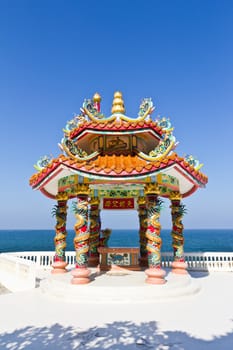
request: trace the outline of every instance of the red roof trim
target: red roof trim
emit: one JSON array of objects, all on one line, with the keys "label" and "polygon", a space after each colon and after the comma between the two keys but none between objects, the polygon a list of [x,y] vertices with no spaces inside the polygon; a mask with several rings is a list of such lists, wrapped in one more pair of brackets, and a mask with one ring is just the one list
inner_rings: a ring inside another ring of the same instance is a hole
[{"label": "red roof trim", "polygon": [[41,188],[40,191],[47,197],[51,199],[55,199],[55,196],[52,195],[43,188]]},{"label": "red roof trim", "polygon": [[139,122],[132,123],[126,122],[122,122],[118,124],[114,123],[100,123],[102,124],[94,123],[90,123],[86,122],[86,123],[71,131],[69,135],[70,138],[73,139],[75,138],[81,133],[85,130],[92,130],[104,132],[113,131],[121,131],[122,133],[127,132],[130,130],[139,130],[144,131],[152,129],[154,131],[161,137],[163,133],[161,128],[157,126],[154,122],[151,121],[150,123],[146,122],[142,122],[138,123]]},{"label": "red roof trim", "polygon": [[[177,167],[174,168],[195,185],[196,181],[203,185],[207,183],[208,179],[205,175],[192,169],[188,163],[184,162],[184,158],[180,158],[174,153],[161,161],[151,162],[149,163],[136,156],[132,157],[116,156],[108,157],[110,156],[102,156],[98,156],[95,160],[79,162],[61,155],[58,159],[56,159],[46,168],[39,173],[32,176],[30,180],[31,187],[43,187],[63,169],[54,170],[60,165],[64,165],[69,168],[79,171],[88,176],[88,174],[100,176],[104,178],[111,176],[114,178],[121,177],[129,178],[133,176],[138,177],[144,175],[149,175],[157,171],[165,169],[175,164],[179,165],[184,171],[190,175],[190,177],[184,173]],[[120,162],[117,164],[123,165],[116,168],[116,163],[113,162]],[[125,164],[129,161],[128,168]],[[107,163],[111,160],[110,164]],[[42,186],[39,186],[40,182]]]},{"label": "red roof trim", "polygon": [[[49,178],[48,176],[45,182],[43,182],[43,185],[40,185],[44,187],[47,183],[48,183],[54,178],[61,172],[62,172],[62,168],[58,169],[57,171],[53,172],[51,176]],[[57,165],[57,166],[58,167],[60,164]],[[39,189],[41,189],[40,186]]]}]

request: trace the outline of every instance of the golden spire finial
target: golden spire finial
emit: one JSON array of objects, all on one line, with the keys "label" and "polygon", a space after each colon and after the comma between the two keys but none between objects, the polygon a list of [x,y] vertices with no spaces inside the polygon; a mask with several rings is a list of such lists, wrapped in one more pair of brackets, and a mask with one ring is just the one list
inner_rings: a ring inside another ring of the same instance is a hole
[{"label": "golden spire finial", "polygon": [[100,108],[101,96],[96,92],[93,97],[93,99],[94,105],[98,112],[100,112]]},{"label": "golden spire finial", "polygon": [[99,103],[101,102],[101,96],[96,92],[93,97],[93,101]]},{"label": "golden spire finial", "polygon": [[114,93],[114,97],[112,107],[112,114],[119,113],[124,114],[125,112],[124,102],[122,97],[122,93],[118,91]]}]

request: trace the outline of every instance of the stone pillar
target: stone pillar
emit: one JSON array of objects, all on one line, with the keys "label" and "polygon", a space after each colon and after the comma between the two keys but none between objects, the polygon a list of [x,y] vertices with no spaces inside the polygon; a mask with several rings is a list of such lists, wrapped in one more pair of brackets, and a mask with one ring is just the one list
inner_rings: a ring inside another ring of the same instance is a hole
[{"label": "stone pillar", "polygon": [[52,213],[56,218],[56,227],[55,225],[56,234],[54,238],[55,250],[55,254],[54,261],[52,265],[53,268],[52,273],[63,273],[67,272],[66,267],[68,263],[65,260],[66,239],[67,235],[66,227],[67,211],[67,204],[68,196],[64,193],[58,193],[57,198],[56,196],[57,201],[57,205],[54,206]]},{"label": "stone pillar", "polygon": [[73,278],[71,281],[72,284],[85,284],[90,282],[89,278],[90,272],[87,268],[88,262],[89,240],[90,234],[88,230],[88,199],[89,189],[88,185],[84,184],[78,184],[77,187],[77,203],[74,204],[73,208],[77,221],[74,227],[76,235],[74,239],[74,244],[76,252],[76,268],[72,272]]},{"label": "stone pillar", "polygon": [[149,268],[145,272],[147,276],[146,283],[155,284],[164,284],[165,282],[164,275],[165,277],[165,271],[161,267],[161,247],[162,241],[160,235],[161,226],[159,222],[161,207],[162,209],[162,201],[158,198],[159,189],[157,184],[148,184],[145,188],[146,199],[147,203],[147,225],[146,236],[147,240],[148,262]]},{"label": "stone pillar", "polygon": [[100,214],[99,205],[100,201],[98,197],[92,197],[90,201],[90,213],[89,217],[90,225],[89,231],[90,229],[90,236],[89,257],[89,266],[94,267],[98,266],[99,264],[99,257],[98,248],[100,244],[100,233],[101,225]]},{"label": "stone pillar", "polygon": [[174,260],[172,264],[172,272],[179,274],[187,274],[187,264],[185,263],[184,250],[184,244],[183,229],[182,218],[186,211],[185,207],[182,203],[181,205],[181,201],[182,195],[178,192],[171,192],[170,196],[171,204],[170,209],[171,207],[172,223],[172,233],[171,231],[172,239],[172,243],[174,256]]},{"label": "stone pillar", "polygon": [[148,262],[147,245],[147,239],[145,235],[146,234],[147,226],[147,215],[146,200],[144,196],[140,196],[142,197],[138,197],[137,203],[138,205],[139,225],[140,224],[139,230],[140,244],[140,266],[145,267],[143,266],[148,266]]}]

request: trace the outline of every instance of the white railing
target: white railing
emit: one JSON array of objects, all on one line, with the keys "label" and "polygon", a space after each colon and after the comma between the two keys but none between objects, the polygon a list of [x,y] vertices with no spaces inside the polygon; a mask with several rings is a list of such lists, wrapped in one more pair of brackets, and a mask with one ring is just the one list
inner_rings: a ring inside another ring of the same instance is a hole
[{"label": "white railing", "polygon": [[[233,272],[233,252],[209,252],[197,253],[185,253],[185,260],[187,264],[188,270],[193,271],[229,271]],[[173,253],[162,253],[162,267],[170,267],[173,260]]]},{"label": "white railing", "polygon": [[186,258],[186,260],[190,269],[194,270],[203,269],[201,270],[212,271],[229,271],[233,272],[233,253],[212,252],[205,252],[196,257],[194,253],[185,254]]},{"label": "white railing", "polygon": [[[202,253],[185,253],[185,259],[189,270],[202,271],[229,271],[233,272],[233,252],[206,252]],[[53,262],[54,256],[54,252],[25,252],[7,253],[12,255],[35,262],[37,268],[50,268]],[[170,268],[173,260],[173,253],[170,253],[162,253],[162,267],[166,268]],[[73,267],[75,264],[75,251],[66,251],[66,260],[68,263],[68,267]]]},{"label": "white railing", "polygon": [[[41,252],[20,252],[8,253],[8,254],[16,256],[20,258],[32,261],[35,263],[37,268],[50,268],[54,260],[54,255],[55,255],[54,251],[43,251]],[[66,260],[68,263],[68,267],[73,267],[75,264],[75,259],[76,253],[72,251],[67,251],[66,254]]]}]

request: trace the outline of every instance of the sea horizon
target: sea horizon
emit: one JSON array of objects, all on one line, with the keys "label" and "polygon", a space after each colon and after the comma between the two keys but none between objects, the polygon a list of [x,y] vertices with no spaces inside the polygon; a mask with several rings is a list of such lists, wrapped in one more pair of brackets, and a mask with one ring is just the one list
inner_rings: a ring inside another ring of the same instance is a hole
[{"label": "sea horizon", "polygon": [[[46,228],[0,228],[0,231],[41,231],[56,230],[53,228],[50,227]],[[233,230],[233,227],[188,227],[184,228],[184,231],[191,230]],[[117,228],[112,228],[112,230],[121,230],[119,231],[128,230],[139,230],[139,228],[119,228],[115,227]],[[161,231],[166,230],[172,230],[172,228],[170,227],[163,227],[162,226]],[[69,230],[67,231],[74,230],[74,227],[68,227],[65,229]]]},{"label": "sea horizon", "polygon": [[[0,229],[0,253],[5,252],[30,251],[54,251],[54,243],[55,229]],[[188,229],[184,229],[184,252],[203,252],[207,251],[220,252],[233,252],[233,229],[228,228],[220,229],[215,228],[207,229]],[[113,229],[108,244],[111,247],[139,247],[139,229]],[[161,252],[173,252],[172,244],[171,229],[161,228],[162,247]],[[74,251],[74,247],[73,240],[75,236],[75,232],[73,228],[67,228],[67,235],[66,242],[67,244],[66,251]]]}]

